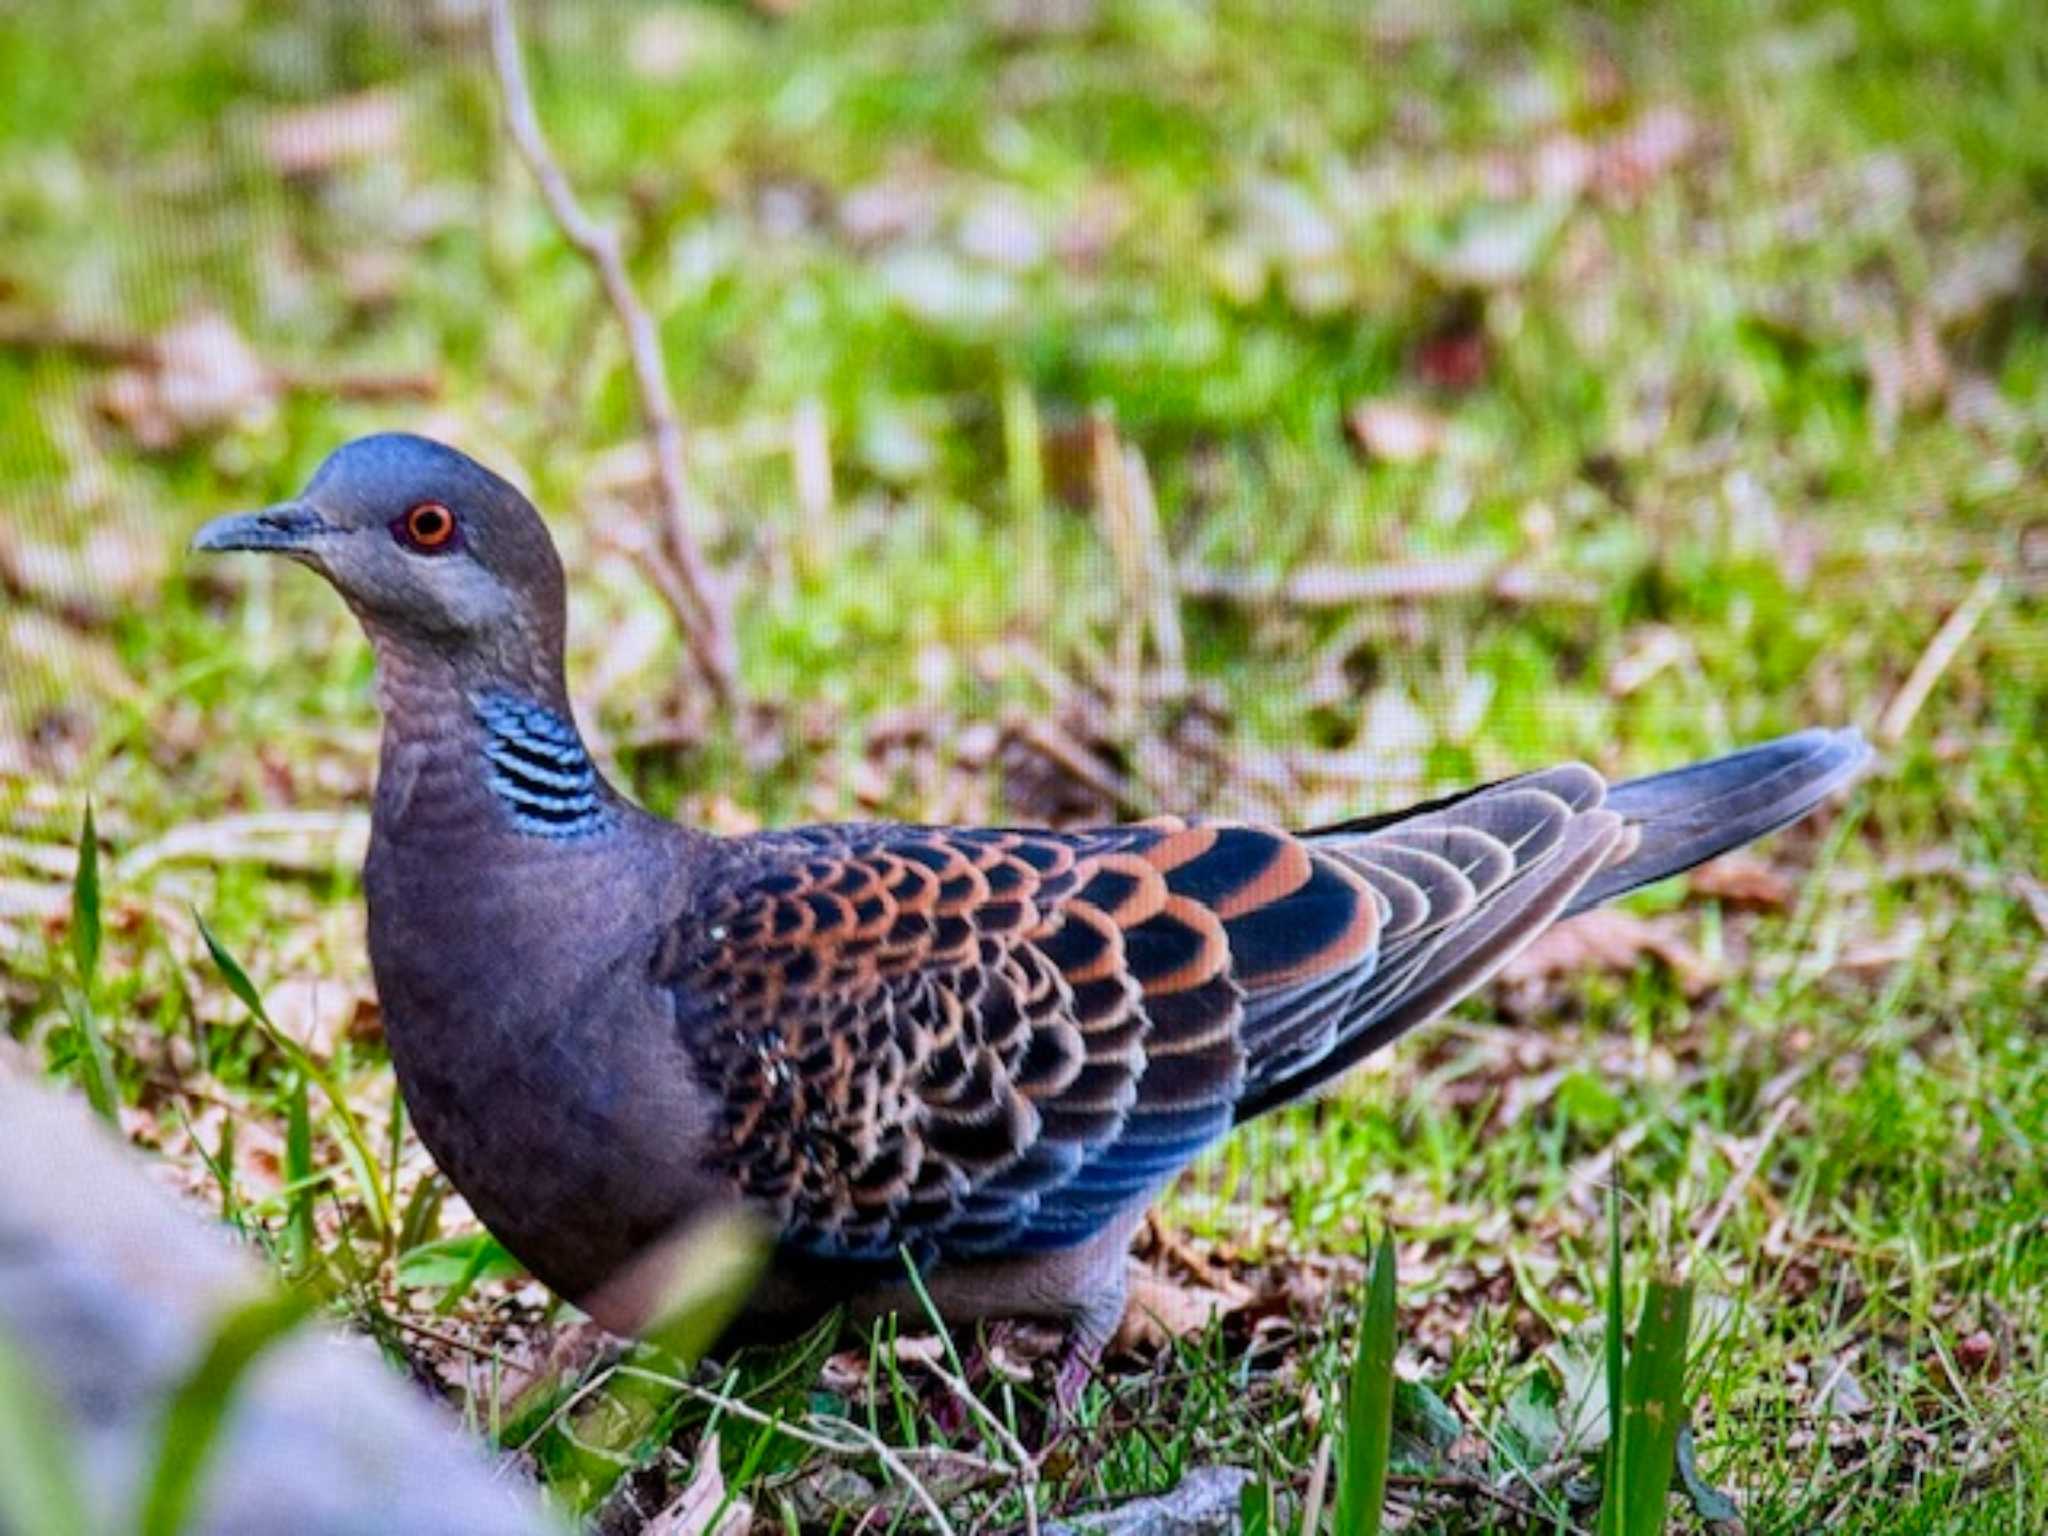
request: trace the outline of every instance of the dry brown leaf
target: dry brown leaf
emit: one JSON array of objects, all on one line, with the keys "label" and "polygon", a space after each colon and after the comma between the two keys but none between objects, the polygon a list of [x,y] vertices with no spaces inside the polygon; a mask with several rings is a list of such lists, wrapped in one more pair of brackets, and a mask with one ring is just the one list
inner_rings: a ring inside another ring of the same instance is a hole
[{"label": "dry brown leaf", "polygon": [[1621,911],[1605,909],[1584,914],[1553,926],[1520,953],[1501,973],[1509,988],[1540,989],[1557,979],[1594,970],[1623,975],[1636,969],[1645,957],[1652,957],[1667,965],[1687,997],[1698,997],[1720,980],[1717,969],[1678,934],[1671,918],[1645,918]]},{"label": "dry brown leaf", "polygon": [[280,382],[228,319],[210,310],[180,322],[153,340],[150,363],[120,369],[109,378],[97,397],[100,410],[147,449],[162,451],[175,447],[195,435],[234,426],[257,424],[275,404]]},{"label": "dry brown leaf", "polygon": [[1645,194],[1653,185],[1685,161],[1696,149],[1701,136],[1695,119],[1678,107],[1666,106],[1649,109],[1626,128],[1604,142],[1595,156],[1592,179],[1594,187],[1607,197],[1632,202]]},{"label": "dry brown leaf", "polygon": [[1100,9],[1100,0],[986,0],[985,11],[991,26],[1006,37],[1020,40],[1079,35],[1095,25]]},{"label": "dry brown leaf", "polygon": [[1149,1354],[1173,1340],[1204,1330],[1215,1320],[1241,1310],[1251,1300],[1252,1292],[1236,1284],[1228,1291],[1203,1285],[1184,1284],[1147,1269],[1133,1270],[1125,1312],[1111,1346],[1116,1352]]},{"label": "dry brown leaf", "polygon": [[706,1435],[698,1450],[690,1481],[681,1492],[643,1527],[643,1536],[743,1536],[752,1523],[752,1507],[737,1495],[729,1499],[719,1464],[719,1441],[716,1432]]},{"label": "dry brown leaf", "polygon": [[140,528],[122,519],[97,523],[75,549],[32,539],[12,528],[0,527],[0,587],[55,609],[76,620],[96,622],[104,618],[111,601],[154,590],[161,582],[167,557],[161,537],[142,537]]},{"label": "dry brown leaf", "polygon": [[943,1367],[947,1359],[946,1343],[935,1334],[914,1334],[896,1338],[893,1347],[894,1357],[898,1362],[932,1367]]},{"label": "dry brown leaf", "polygon": [[1874,320],[1866,327],[1863,352],[1870,383],[1869,409],[1874,430],[1887,442],[1904,416],[1936,407],[1947,397],[1952,372],[1935,324],[1925,311],[1916,311],[1897,329]]},{"label": "dry brown leaf", "polygon": [[1730,853],[1697,868],[1688,877],[1689,890],[1694,894],[1714,898],[1731,904],[1762,910],[1782,910],[1790,904],[1794,891],[1793,882],[1760,858],[1748,853]]},{"label": "dry brown leaf", "polygon": [[376,89],[284,112],[267,119],[261,131],[262,151],[273,169],[283,176],[308,176],[326,173],[342,163],[390,155],[401,148],[408,119],[405,99],[393,90]]},{"label": "dry brown leaf", "polygon": [[1346,426],[1354,441],[1371,457],[1385,463],[1411,464],[1433,456],[1443,447],[1449,425],[1442,415],[1414,402],[1378,397],[1357,402],[1346,415]]},{"label": "dry brown leaf", "polygon": [[368,991],[332,977],[313,975],[294,975],[272,984],[266,991],[266,1003],[272,1019],[282,1031],[318,1058],[328,1058],[344,1037],[363,1038],[376,1032],[379,1016],[376,1003]]},{"label": "dry brown leaf", "polygon": [[1638,691],[1666,670],[1696,661],[1696,654],[1690,642],[1679,632],[1667,625],[1649,625],[1630,634],[1626,647],[1610,668],[1604,683],[1608,692],[1615,697],[1626,697]]}]

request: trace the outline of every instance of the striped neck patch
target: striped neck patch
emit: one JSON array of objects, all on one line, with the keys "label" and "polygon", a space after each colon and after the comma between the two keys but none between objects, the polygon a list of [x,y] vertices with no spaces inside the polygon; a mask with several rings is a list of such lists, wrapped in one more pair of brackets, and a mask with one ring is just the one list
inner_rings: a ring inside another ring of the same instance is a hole
[{"label": "striped neck patch", "polygon": [[560,838],[587,836],[612,826],[615,820],[594,766],[573,724],[552,710],[512,693],[495,691],[472,697],[473,713],[482,730],[488,785],[518,831],[531,835]]}]

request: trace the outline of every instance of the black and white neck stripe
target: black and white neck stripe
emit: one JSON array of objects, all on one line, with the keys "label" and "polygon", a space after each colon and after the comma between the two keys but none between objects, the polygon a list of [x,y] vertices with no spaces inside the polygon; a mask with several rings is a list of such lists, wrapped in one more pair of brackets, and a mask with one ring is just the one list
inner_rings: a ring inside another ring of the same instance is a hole
[{"label": "black and white neck stripe", "polygon": [[612,826],[615,818],[595,768],[573,724],[555,711],[510,692],[489,692],[472,699],[476,719],[482,730],[489,787],[517,830],[530,835],[561,838],[587,836]]}]

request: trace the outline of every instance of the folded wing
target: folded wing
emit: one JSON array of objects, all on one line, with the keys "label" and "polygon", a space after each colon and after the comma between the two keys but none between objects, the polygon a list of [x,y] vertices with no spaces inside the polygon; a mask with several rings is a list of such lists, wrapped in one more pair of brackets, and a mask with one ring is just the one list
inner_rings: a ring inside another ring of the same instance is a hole
[{"label": "folded wing", "polygon": [[707,907],[675,925],[657,961],[700,1073],[723,1109],[712,1152],[740,1192],[780,1223],[786,1245],[822,1256],[893,1261],[901,1246],[923,1255],[1010,1253],[1077,1244],[1155,1188],[1236,1122],[1314,1091],[1372,1052],[1469,995],[1558,917],[1706,858],[1801,815],[1860,766],[1866,751],[1851,733],[1812,732],[1613,789],[1584,765],[1564,765],[1398,813],[1294,835],[1263,827],[1161,821],[1079,833],[876,825],[806,828],[736,842]]}]

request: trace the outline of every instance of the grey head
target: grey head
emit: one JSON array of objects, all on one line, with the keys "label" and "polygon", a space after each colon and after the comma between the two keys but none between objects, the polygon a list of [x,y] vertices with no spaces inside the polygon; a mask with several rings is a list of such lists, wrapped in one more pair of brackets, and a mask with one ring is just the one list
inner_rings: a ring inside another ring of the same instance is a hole
[{"label": "grey head", "polygon": [[355,440],[328,456],[299,498],[262,511],[219,518],[200,529],[190,545],[196,551],[248,550],[284,555],[319,572],[335,587],[360,619],[386,667],[444,663],[469,681],[501,680],[552,699],[559,695],[565,591],[562,567],[541,517],[513,485],[452,447],[422,437],[392,432]]}]

